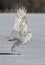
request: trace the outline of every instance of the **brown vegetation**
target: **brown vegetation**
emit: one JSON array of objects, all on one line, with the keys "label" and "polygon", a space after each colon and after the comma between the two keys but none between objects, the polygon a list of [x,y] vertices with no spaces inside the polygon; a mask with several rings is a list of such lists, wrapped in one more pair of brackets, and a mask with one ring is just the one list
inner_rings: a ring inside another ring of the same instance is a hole
[{"label": "brown vegetation", "polygon": [[45,12],[45,0],[0,0],[0,12],[12,12],[16,11],[16,9],[22,6],[26,7],[29,13],[30,12],[34,12],[32,13],[39,12],[37,13],[41,12]]}]

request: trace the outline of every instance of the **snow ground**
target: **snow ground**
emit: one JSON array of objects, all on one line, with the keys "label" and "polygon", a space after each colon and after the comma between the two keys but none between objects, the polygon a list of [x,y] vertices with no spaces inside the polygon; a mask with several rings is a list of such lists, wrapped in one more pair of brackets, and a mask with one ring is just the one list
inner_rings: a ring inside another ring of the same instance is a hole
[{"label": "snow ground", "polygon": [[[16,54],[22,54],[20,55],[5,55],[7,54],[3,55],[0,54],[0,65],[45,65],[45,14],[27,14],[28,28],[28,32],[29,30],[32,34],[32,37],[30,41],[27,45],[19,46],[21,47],[16,48]],[[12,30],[14,22],[16,17],[14,13],[9,13],[11,14],[6,13],[8,14],[4,13],[6,14],[0,14],[0,53],[11,53],[10,49],[13,43],[14,42],[10,42],[6,41],[5,37],[9,35]]]}]

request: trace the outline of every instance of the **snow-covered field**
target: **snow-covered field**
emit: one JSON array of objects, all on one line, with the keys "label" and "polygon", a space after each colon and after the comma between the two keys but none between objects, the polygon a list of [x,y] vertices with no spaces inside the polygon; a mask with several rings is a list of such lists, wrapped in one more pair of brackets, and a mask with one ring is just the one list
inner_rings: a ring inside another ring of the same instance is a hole
[{"label": "snow-covered field", "polygon": [[[45,14],[27,14],[28,28],[28,32],[29,30],[32,34],[32,37],[30,41],[27,45],[22,45],[16,48],[16,50],[15,54],[22,54],[20,55],[10,55],[6,54],[8,55],[4,54],[3,53],[11,53],[11,51],[10,50],[13,43],[14,42],[9,42],[4,38],[9,35],[12,30],[14,22],[16,17],[14,13],[10,13],[6,14],[7,13],[4,14],[0,14],[0,61],[0,65],[45,65]],[[2,53],[2,55],[1,54]]]}]

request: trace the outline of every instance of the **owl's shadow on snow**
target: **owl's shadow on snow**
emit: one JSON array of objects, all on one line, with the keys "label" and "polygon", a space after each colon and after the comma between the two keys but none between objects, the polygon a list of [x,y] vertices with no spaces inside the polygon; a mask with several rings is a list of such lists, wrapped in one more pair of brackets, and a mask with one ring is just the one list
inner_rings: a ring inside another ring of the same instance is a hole
[{"label": "owl's shadow on snow", "polygon": [[0,52],[0,55],[16,55],[13,53],[8,53]]},{"label": "owl's shadow on snow", "polygon": [[7,53],[1,52],[0,51],[0,55],[22,55],[18,53],[18,54],[13,53],[9,53],[5,52]]}]

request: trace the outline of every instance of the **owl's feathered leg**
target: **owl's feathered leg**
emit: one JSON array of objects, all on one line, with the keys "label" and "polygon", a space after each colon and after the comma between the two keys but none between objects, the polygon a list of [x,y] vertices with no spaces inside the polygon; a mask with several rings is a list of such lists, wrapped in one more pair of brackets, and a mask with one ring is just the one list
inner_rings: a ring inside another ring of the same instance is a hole
[{"label": "owl's feathered leg", "polygon": [[11,51],[15,52],[15,42],[11,48]]}]

